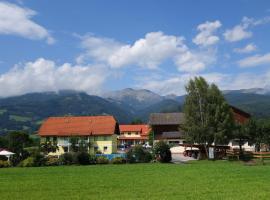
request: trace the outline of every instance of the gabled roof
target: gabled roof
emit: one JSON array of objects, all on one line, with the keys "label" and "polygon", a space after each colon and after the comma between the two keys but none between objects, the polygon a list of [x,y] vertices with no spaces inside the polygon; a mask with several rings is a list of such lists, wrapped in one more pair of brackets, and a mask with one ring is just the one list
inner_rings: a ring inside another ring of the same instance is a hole
[{"label": "gabled roof", "polygon": [[144,124],[140,125],[121,125],[119,126],[120,130],[120,132],[140,132],[142,136],[146,136],[148,135],[150,131],[150,127],[148,125]]},{"label": "gabled roof", "polygon": [[246,123],[251,117],[252,116],[248,113],[238,108],[231,105],[230,106],[233,112],[233,114],[235,121],[241,124]]},{"label": "gabled roof", "polygon": [[176,125],[183,124],[184,122],[184,113],[152,113],[150,116],[149,120],[149,124],[152,125]]},{"label": "gabled roof", "polygon": [[73,117],[67,116],[69,117],[49,117],[41,126],[38,132],[39,136],[77,136],[98,135],[111,135],[115,134],[117,125],[117,123],[113,116],[87,116]]}]

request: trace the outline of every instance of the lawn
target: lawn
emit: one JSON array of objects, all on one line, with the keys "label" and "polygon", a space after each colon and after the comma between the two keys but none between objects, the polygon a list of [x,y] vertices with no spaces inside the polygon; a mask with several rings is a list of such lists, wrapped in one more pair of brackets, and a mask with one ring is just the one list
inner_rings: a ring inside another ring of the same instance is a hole
[{"label": "lawn", "polygon": [[69,166],[53,167],[31,168],[18,168],[0,169],[0,200],[9,199],[39,199],[37,200],[46,199],[261,199],[269,199],[270,195],[270,166],[246,166],[236,162],[220,161],[216,162],[208,161],[201,161],[189,164],[136,164],[118,165],[86,166]]}]

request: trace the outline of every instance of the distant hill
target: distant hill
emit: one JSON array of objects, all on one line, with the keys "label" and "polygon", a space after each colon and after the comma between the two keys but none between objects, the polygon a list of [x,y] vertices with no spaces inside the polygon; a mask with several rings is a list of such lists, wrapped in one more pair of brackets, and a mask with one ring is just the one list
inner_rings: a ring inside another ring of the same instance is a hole
[{"label": "distant hill", "polygon": [[[137,90],[130,88],[113,92],[102,95],[102,97],[90,95],[83,92],[71,91],[33,93],[12,97],[0,99],[0,134],[12,130],[25,130],[31,132],[36,131],[44,119],[50,116],[81,115],[113,115],[121,123],[130,123],[134,118],[139,118],[146,122],[148,121],[149,114],[155,112],[177,112],[181,111],[186,96],[179,96],[173,95],[161,96],[148,90]],[[256,89],[242,90],[236,90],[224,91],[225,97],[229,103],[242,109],[250,113],[255,117],[260,118],[265,118],[270,117],[270,93],[263,89],[255,88]]]},{"label": "distant hill", "polygon": [[35,93],[19,96],[1,99],[0,100],[0,128],[1,132],[5,132],[7,130],[23,130],[36,131],[42,121],[46,118],[50,116],[79,115],[113,115],[120,121],[124,123],[129,123],[132,119],[132,115],[129,111],[118,106],[118,105],[100,97],[96,96],[87,95],[86,93],[68,92],[69,93],[63,92],[56,93],[50,92],[45,93]]},{"label": "distant hill", "polygon": [[248,112],[253,116],[257,118],[270,118],[270,95],[266,94],[266,95],[250,93],[242,93],[233,92],[225,94],[225,97],[230,104],[240,108]]}]

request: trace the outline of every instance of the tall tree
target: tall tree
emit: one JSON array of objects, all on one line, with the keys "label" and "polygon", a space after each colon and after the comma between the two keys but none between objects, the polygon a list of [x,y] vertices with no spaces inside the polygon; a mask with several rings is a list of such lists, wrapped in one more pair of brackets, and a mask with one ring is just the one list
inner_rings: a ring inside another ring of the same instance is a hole
[{"label": "tall tree", "polygon": [[187,94],[184,105],[185,121],[184,128],[186,132],[187,136],[191,142],[196,143],[203,145],[208,157],[208,146],[213,143],[215,144],[219,144],[229,141],[231,131],[233,127],[233,116],[230,107],[223,96],[221,92],[216,85],[212,84],[210,85],[206,82],[204,78],[200,77],[196,77],[190,80],[186,87]]}]

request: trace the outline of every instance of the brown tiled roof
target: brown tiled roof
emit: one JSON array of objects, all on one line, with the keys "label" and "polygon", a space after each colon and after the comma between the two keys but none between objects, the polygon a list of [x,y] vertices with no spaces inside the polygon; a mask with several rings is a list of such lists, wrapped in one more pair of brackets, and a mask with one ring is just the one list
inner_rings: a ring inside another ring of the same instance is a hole
[{"label": "brown tiled roof", "polygon": [[230,105],[231,108],[233,112],[234,120],[238,123],[242,124],[247,122],[251,117],[252,116],[248,113],[236,107]]},{"label": "brown tiled roof", "polygon": [[67,116],[69,117],[51,117],[46,120],[42,125],[37,133],[41,136],[77,136],[98,135],[111,135],[115,133],[116,131],[117,123],[113,116],[87,116],[73,117]]},{"label": "brown tiled roof", "polygon": [[142,124],[140,125],[121,125],[119,126],[120,130],[120,132],[140,132],[140,135],[144,136],[148,136],[150,131],[150,127],[148,125]]}]

